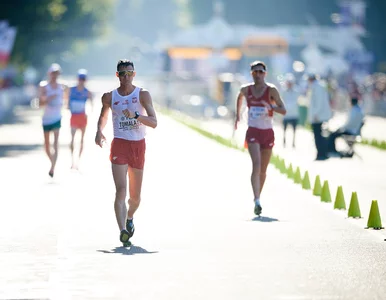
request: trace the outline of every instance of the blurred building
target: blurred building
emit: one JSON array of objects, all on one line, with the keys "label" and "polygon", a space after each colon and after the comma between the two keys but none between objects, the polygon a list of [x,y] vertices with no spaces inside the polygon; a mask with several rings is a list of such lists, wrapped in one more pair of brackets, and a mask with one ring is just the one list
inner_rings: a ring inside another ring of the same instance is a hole
[{"label": "blurred building", "polygon": [[167,63],[164,64],[165,70],[177,73],[194,73],[200,76],[210,76],[214,74],[224,72],[241,73],[248,72],[248,66],[251,61],[258,59],[266,62],[271,76],[291,72],[304,71],[304,68],[294,68],[294,63],[299,67],[299,61],[304,64],[306,70],[323,75],[337,75],[352,70],[352,66],[357,65],[356,71],[370,71],[366,66],[371,64],[371,56],[366,50],[361,40],[365,32],[362,26],[364,9],[361,1],[341,1],[341,12],[335,16],[335,23],[330,26],[320,26],[316,24],[305,26],[282,25],[270,27],[261,27],[249,25],[230,25],[223,16],[223,5],[221,1],[215,1],[213,17],[205,24],[194,26],[186,30],[182,30],[169,37],[164,37],[156,43],[159,50],[163,55]]}]

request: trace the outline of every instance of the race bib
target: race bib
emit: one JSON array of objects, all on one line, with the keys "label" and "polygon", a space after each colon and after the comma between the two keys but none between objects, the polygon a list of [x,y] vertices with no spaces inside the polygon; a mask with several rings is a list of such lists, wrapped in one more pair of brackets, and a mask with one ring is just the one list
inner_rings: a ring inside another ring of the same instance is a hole
[{"label": "race bib", "polygon": [[252,119],[260,119],[268,117],[268,109],[265,107],[255,106],[251,106],[249,110],[249,117]]},{"label": "race bib", "polygon": [[138,120],[134,119],[130,119],[125,117],[122,117],[120,122],[119,123],[119,130],[122,131],[127,131],[137,129],[139,129],[139,127],[141,124]]}]

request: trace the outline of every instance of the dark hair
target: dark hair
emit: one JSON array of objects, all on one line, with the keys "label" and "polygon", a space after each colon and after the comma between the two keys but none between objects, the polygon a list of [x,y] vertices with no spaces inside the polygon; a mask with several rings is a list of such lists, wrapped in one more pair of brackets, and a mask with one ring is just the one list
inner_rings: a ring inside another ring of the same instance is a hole
[{"label": "dark hair", "polygon": [[356,98],[351,98],[351,103],[353,106],[358,104],[358,99]]},{"label": "dark hair", "polygon": [[262,66],[266,72],[266,66],[264,62],[260,61],[255,61],[251,63],[250,65],[251,71],[254,67],[261,66]]},{"label": "dark hair", "polygon": [[118,59],[117,67],[117,71],[119,71],[119,68],[122,66],[132,66],[134,70],[134,63],[132,61],[125,59],[120,59],[119,61]]}]

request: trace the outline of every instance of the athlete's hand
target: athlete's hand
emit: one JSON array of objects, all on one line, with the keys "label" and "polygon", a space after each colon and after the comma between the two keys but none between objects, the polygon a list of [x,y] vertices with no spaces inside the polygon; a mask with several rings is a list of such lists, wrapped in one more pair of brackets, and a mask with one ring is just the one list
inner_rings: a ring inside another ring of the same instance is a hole
[{"label": "athlete's hand", "polygon": [[130,118],[134,118],[135,114],[134,112],[130,111],[127,109],[123,110],[122,113],[126,116],[124,117]]},{"label": "athlete's hand", "polygon": [[106,142],[106,138],[105,137],[102,133],[103,132],[97,131],[96,135],[95,140],[96,145],[100,146],[102,148],[104,143]]}]

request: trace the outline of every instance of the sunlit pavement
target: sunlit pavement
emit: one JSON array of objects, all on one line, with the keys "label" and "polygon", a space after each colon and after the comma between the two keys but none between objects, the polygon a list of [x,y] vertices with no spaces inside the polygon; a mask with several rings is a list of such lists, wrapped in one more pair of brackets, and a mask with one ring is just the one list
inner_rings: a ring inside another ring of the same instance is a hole
[{"label": "sunlit pavement", "polygon": [[[230,149],[209,140],[166,117],[159,116],[159,128],[148,130],[146,167],[143,187],[142,204],[135,218],[136,231],[131,249],[121,248],[113,207],[114,190],[107,149],[101,149],[93,144],[98,106],[90,118],[86,148],[79,173],[70,169],[68,114],[64,117],[58,166],[53,180],[48,177],[49,164],[41,146],[42,136],[39,112],[27,108],[19,109],[15,113],[26,123],[0,126],[1,145],[15,145],[7,148],[7,156],[0,158],[1,193],[0,198],[0,299],[304,299],[383,299],[386,292],[386,244],[383,231],[364,230],[360,220],[347,219],[344,212],[339,212],[293,183],[271,166],[262,199],[263,213],[260,220],[253,215],[252,191],[250,185],[250,159],[246,153]],[[111,126],[105,129],[111,139]]]},{"label": "sunlit pavement", "polygon": [[[357,222],[363,227],[366,226],[370,210],[372,200],[377,200],[381,216],[386,223],[386,187],[384,179],[386,176],[386,151],[360,144],[355,145],[356,155],[352,158],[343,158],[333,157],[324,161],[314,161],[316,154],[316,150],[312,132],[301,127],[298,127],[296,135],[296,148],[292,147],[293,130],[290,126],[287,133],[287,146],[283,147],[283,130],[280,122],[275,122],[275,142],[274,153],[284,159],[287,167],[291,163],[294,168],[299,167],[302,177],[307,170],[309,174],[312,187],[318,174],[323,184],[326,179],[328,181],[332,200],[334,202],[338,186],[342,186],[346,204],[348,208],[353,191],[357,192],[361,213],[363,218]],[[246,122],[241,122],[240,129],[233,134],[233,125],[230,121],[214,120],[208,120],[204,121],[199,121],[200,126],[208,131],[226,138],[233,138],[235,144],[243,147],[246,129]],[[365,128],[364,135],[367,139],[376,138],[380,139],[381,134],[386,131],[386,119],[376,118],[368,118]],[[337,149],[345,150],[345,146],[341,140],[337,139]],[[382,230],[382,233],[386,236],[386,232]]]}]

